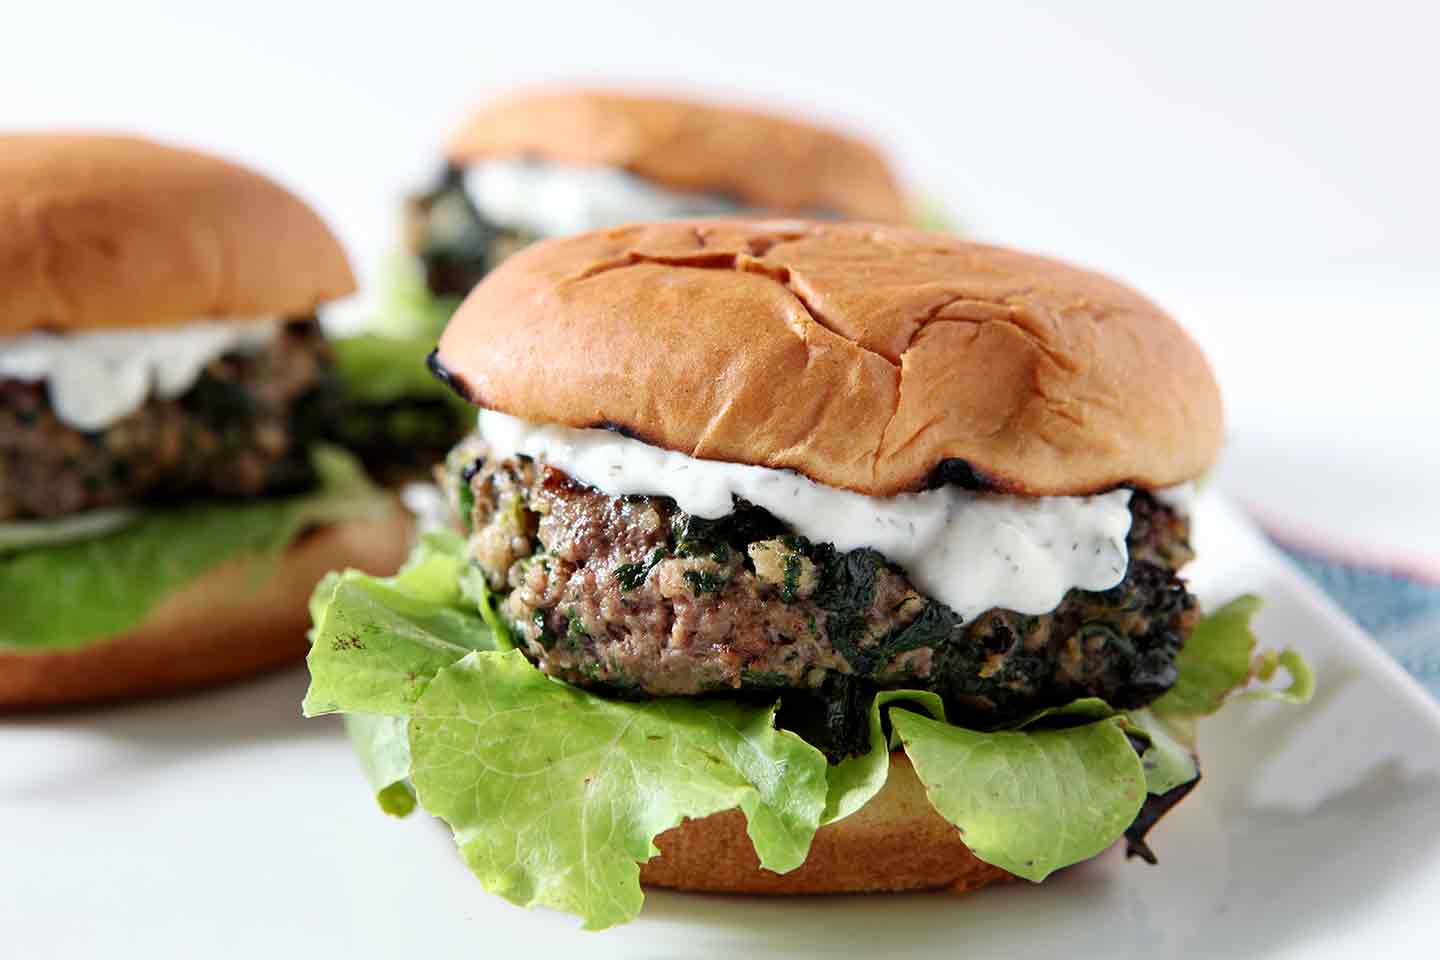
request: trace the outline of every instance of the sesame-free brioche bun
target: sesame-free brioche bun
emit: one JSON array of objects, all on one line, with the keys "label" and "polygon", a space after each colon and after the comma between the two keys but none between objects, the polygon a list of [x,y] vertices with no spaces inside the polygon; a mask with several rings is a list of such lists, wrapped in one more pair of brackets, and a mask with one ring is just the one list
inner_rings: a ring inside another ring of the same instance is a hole
[{"label": "sesame-free brioche bun", "polygon": [[642,884],[694,891],[767,894],[816,894],[885,892],[944,889],[962,893],[1014,878],[1008,872],[977,859],[963,843],[959,830],[936,813],[905,754],[891,753],[889,778],[880,792],[855,814],[819,829],[803,866],[780,875],[761,868],[747,833],[744,816],[736,809],[685,822],[655,839],[661,854],[639,866]]},{"label": "sesame-free brioche bun", "polygon": [[164,599],[139,626],[121,635],[68,652],[0,654],[0,709],[9,711],[82,704],[177,692],[250,677],[267,670],[303,660],[308,650],[309,598],[316,584],[330,570],[352,567],[380,576],[395,572],[408,551],[413,519],[396,500],[386,514],[319,527],[303,533],[258,583],[252,565],[242,560],[221,566]]},{"label": "sesame-free brioche bun", "polygon": [[799,221],[718,220],[630,226],[539,242],[505,261],[470,294],[443,333],[433,366],[473,403],[525,419],[577,427],[606,426],[693,457],[792,469],[822,484],[885,497],[947,481],[1030,495],[1080,495],[1124,484],[1156,489],[1195,479],[1215,458],[1221,437],[1221,407],[1216,383],[1199,348],[1172,319],[1144,297],[1113,280],[1054,260],[906,228]]},{"label": "sesame-free brioche bun", "polygon": [[118,135],[0,135],[0,336],[44,329],[57,331],[178,325],[196,320],[307,315],[322,303],[351,293],[356,285],[347,258],[332,232],[303,201],[261,175],[217,157]]},{"label": "sesame-free brioche bun", "polygon": [[827,212],[854,219],[901,222],[909,216],[904,197],[881,152],[859,139],[794,119],[699,101],[591,90],[531,91],[499,100],[475,112],[447,143],[448,160],[461,166],[485,159],[532,158],[573,165],[618,167],[672,190],[727,194],[749,207],[781,213],[812,214]]}]

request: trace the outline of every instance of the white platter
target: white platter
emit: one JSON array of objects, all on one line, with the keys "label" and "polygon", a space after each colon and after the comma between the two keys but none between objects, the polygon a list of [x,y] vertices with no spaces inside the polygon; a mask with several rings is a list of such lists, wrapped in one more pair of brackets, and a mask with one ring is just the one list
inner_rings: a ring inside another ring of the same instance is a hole
[{"label": "white platter", "polygon": [[200,696],[115,709],[0,720],[0,955],[18,957],[287,957],[407,960],[467,957],[541,958],[802,956],[1126,958],[1440,956],[1440,709],[1327,601],[1281,561],[1225,503],[1211,496],[1199,506],[1195,586],[1211,601],[1252,589],[1268,598],[1259,628],[1269,644],[1299,646],[1322,678],[1315,702],[1303,710],[1263,702],[1234,705],[1202,727],[1205,779],[1194,795],[1151,834],[1160,866],[1125,861],[1116,849],[1037,888],[1017,885],[961,898],[933,895],[765,900],[652,893],[639,922],[603,934],[584,934],[567,915],[522,911],[484,893],[460,863],[443,826],[422,816],[392,822],[375,808],[336,721],[299,719],[304,670]]}]

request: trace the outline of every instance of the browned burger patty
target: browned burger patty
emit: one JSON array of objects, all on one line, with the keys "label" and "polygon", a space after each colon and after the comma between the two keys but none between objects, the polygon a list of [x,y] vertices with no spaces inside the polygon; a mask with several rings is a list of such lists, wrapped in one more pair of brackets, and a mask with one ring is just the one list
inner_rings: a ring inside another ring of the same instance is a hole
[{"label": "browned burger patty", "polygon": [[451,460],[473,531],[472,552],[524,649],[544,672],[574,684],[645,696],[690,695],[722,691],[812,690],[827,703],[864,700],[867,689],[924,688],[942,694],[956,721],[986,726],[1004,723],[1036,709],[1094,695],[1119,708],[1139,707],[1163,693],[1175,680],[1175,657],[1198,617],[1196,603],[1175,573],[1191,556],[1186,519],[1142,491],[1131,497],[1130,565],[1122,583],[1104,592],[1070,591],[1054,612],[1036,617],[994,608],[966,624],[947,606],[920,594],[902,571],[872,549],[843,553],[794,535],[771,514],[741,501],[732,515],[713,521],[686,515],[667,497],[610,497],[524,458],[488,463],[463,447]]},{"label": "browned burger patty", "polygon": [[525,231],[491,222],[477,210],[464,189],[462,169],[447,164],[430,190],[409,198],[406,209],[407,246],[424,266],[427,287],[434,298],[453,298],[457,303],[492,269],[513,252],[540,238]]},{"label": "browned burger patty", "polygon": [[227,354],[210,363],[192,389],[174,399],[152,398],[145,406],[103,430],[85,433],[56,418],[44,384],[0,379],[0,520],[58,516],[95,508],[189,497],[240,497],[302,489],[313,481],[307,452],[311,441],[327,420],[333,399],[329,350],[316,321],[309,319],[290,323],[262,351]]}]

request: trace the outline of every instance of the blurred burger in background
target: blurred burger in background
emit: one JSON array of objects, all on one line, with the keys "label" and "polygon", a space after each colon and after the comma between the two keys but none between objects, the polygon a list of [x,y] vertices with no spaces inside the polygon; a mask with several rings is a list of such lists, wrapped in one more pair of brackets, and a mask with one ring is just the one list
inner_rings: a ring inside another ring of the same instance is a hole
[{"label": "blurred burger in background", "polygon": [[316,308],[355,289],[347,258],[330,230],[308,206],[272,181],[224,160],[139,139],[92,135],[0,136],[0,620],[0,708],[36,707],[173,691],[245,676],[305,655],[306,597],[325,569],[348,564],[381,573],[394,569],[405,551],[410,526],[348,453],[322,443],[343,400]]},{"label": "blurred burger in background", "polygon": [[496,264],[536,240],[637,222],[764,213],[896,223],[909,218],[907,200],[883,153],[863,140],[795,118],[693,100],[579,89],[522,93],[498,100],[477,111],[449,138],[443,168],[431,188],[408,201],[405,246],[416,271],[392,309],[397,327],[436,336],[458,303]]},{"label": "blurred burger in background", "polygon": [[337,343],[337,359],[351,393],[339,434],[372,471],[392,481],[418,481],[473,425],[473,412],[426,374],[422,362],[463,297],[501,261],[534,241],[634,222],[763,214],[801,215],[823,219],[902,223],[912,212],[885,155],[865,141],[799,119],[685,99],[574,89],[520,93],[496,100],[473,114],[449,139],[442,168],[431,187],[406,201],[404,247],[383,281],[382,300],[368,332]]}]

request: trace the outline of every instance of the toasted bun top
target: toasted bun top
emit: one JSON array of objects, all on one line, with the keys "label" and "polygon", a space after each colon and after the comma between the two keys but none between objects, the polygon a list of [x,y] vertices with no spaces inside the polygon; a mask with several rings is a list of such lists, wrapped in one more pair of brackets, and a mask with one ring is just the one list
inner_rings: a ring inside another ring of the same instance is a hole
[{"label": "toasted bun top", "polygon": [[673,190],[727,194],[751,207],[780,213],[815,214],[828,211],[853,219],[899,222],[907,220],[906,202],[882,155],[865,141],[788,118],[701,102],[596,91],[571,90],[527,93],[500,100],[480,110],[450,139],[447,152],[451,163],[462,164],[496,157],[534,157],[568,164],[619,167]]},{"label": "toasted bun top", "polygon": [[132,138],[92,135],[0,135],[0,335],[43,329],[66,330],[174,325],[199,319],[307,314],[323,302],[351,293],[356,285],[343,249],[325,224],[297,197],[256,173],[215,157]]},{"label": "toasted bun top", "polygon": [[529,420],[579,427],[608,426],[695,457],[793,469],[821,483],[874,495],[893,495],[940,482],[961,482],[1032,495],[1082,495],[1125,483],[1153,489],[1192,480],[1214,460],[1222,432],[1218,387],[1200,350],[1173,320],[1137,293],[1103,276],[1040,257],[920,231],[859,224],[724,220],[632,226],[539,242],[504,262],[464,302],[442,336],[434,363],[471,402]]}]

